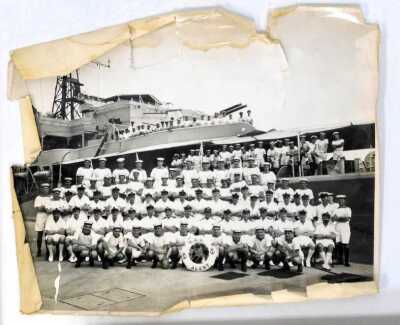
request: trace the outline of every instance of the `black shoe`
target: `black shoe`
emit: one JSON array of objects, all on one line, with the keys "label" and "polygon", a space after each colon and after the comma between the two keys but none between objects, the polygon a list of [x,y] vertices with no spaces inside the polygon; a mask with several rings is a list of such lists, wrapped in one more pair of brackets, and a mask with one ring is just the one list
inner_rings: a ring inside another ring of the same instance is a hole
[{"label": "black shoe", "polygon": [[132,264],[133,263],[129,260],[127,263],[126,267],[127,269],[131,269]]},{"label": "black shoe", "polygon": [[218,262],[217,267],[218,271],[224,271],[224,266],[222,258],[221,261]]},{"label": "black shoe", "polygon": [[94,260],[95,259],[91,258],[89,260],[89,265],[92,267],[94,267]]},{"label": "black shoe", "polygon": [[248,261],[245,261],[241,262],[241,271],[246,272],[247,272],[247,263],[246,262]]},{"label": "black shoe", "polygon": [[348,262],[345,262],[344,265],[345,267],[349,267],[352,265]]},{"label": "black shoe", "polygon": [[104,269],[108,269],[109,266],[108,263],[107,259],[103,257],[102,260],[102,268]]},{"label": "black shoe", "polygon": [[131,265],[134,266],[136,266],[137,265],[135,259],[132,259],[131,261]]},{"label": "black shoe", "polygon": [[79,259],[78,258],[75,264],[75,268],[79,268],[81,265],[81,260]]},{"label": "black shoe", "polygon": [[271,270],[271,268],[268,261],[267,260],[264,264],[264,269],[267,270]]},{"label": "black shoe", "polygon": [[290,266],[286,263],[284,263],[284,267],[283,265],[282,270],[287,271],[291,271]]},{"label": "black shoe", "polygon": [[298,264],[297,269],[297,273],[302,273],[303,271],[303,265],[302,264]]},{"label": "black shoe", "polygon": [[42,255],[41,251],[42,250],[38,251],[36,257],[41,257]]},{"label": "black shoe", "polygon": [[153,262],[151,266],[152,269],[153,267],[153,269],[157,267],[158,261],[157,260],[153,260]]},{"label": "black shoe", "polygon": [[231,268],[236,268],[236,266],[234,262],[233,261],[229,261],[228,263]]}]

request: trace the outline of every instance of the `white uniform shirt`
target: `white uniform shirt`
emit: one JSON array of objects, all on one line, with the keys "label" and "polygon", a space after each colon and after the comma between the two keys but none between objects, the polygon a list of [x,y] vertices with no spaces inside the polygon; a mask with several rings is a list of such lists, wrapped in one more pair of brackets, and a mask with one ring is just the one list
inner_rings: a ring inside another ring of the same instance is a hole
[{"label": "white uniform shirt", "polygon": [[153,234],[150,234],[145,238],[148,243],[155,249],[158,251],[160,251],[166,253],[168,248],[171,243],[173,243],[173,238],[170,236],[165,236],[165,234],[160,236],[157,236],[152,233]]},{"label": "white uniform shirt", "polygon": [[160,184],[163,177],[169,177],[169,171],[167,167],[161,167],[163,168],[156,167],[154,168],[153,168],[151,172],[150,177],[154,178],[155,182],[155,184]]},{"label": "white uniform shirt", "polygon": [[45,231],[56,231],[56,232],[67,229],[66,228],[66,224],[64,220],[60,217],[56,223],[52,215],[47,218],[45,226]]},{"label": "white uniform shirt", "polygon": [[251,175],[255,174],[260,176],[261,174],[259,167],[245,167],[247,168],[243,168],[243,175],[246,181],[249,183],[251,182]]},{"label": "white uniform shirt", "polygon": [[228,209],[230,207],[229,203],[220,199],[216,200],[212,199],[209,201],[208,202],[208,206],[210,207],[213,214],[222,214],[224,210]]},{"label": "white uniform shirt", "polygon": [[226,241],[226,235],[222,233],[218,236],[214,236],[211,234],[204,234],[202,237],[202,241],[212,246],[221,246],[225,245]]},{"label": "white uniform shirt", "polygon": [[129,177],[129,171],[125,168],[121,168],[123,169],[116,168],[112,173],[112,175],[115,179],[116,183],[119,183],[119,176],[121,175],[125,176],[125,178]]},{"label": "white uniform shirt", "polygon": [[322,222],[322,214],[326,213],[326,212],[330,214],[331,218],[332,217],[335,210],[335,207],[330,204],[328,204],[325,206],[322,205],[324,204],[319,204],[316,208],[317,218],[318,218],[317,222]]},{"label": "white uniform shirt", "polygon": [[76,176],[83,176],[85,183],[87,183],[93,175],[93,168],[90,168],[80,167],[77,169]]},{"label": "white uniform shirt", "polygon": [[109,226],[107,220],[101,217],[97,220],[93,217],[88,220],[92,225],[92,228],[91,228],[93,232],[97,233],[100,231],[106,231]]},{"label": "white uniform shirt", "polygon": [[[311,221],[309,220],[305,220],[305,222],[303,223],[299,220],[293,223],[293,224],[296,236],[307,235],[305,234],[309,233],[313,234],[315,229]],[[307,236],[309,236],[308,234]]]},{"label": "white uniform shirt", "polygon": [[[40,195],[36,197],[34,201],[34,207],[37,208],[43,208],[48,209],[49,205],[49,200],[50,202],[51,198],[50,196],[40,196]],[[37,215],[47,215],[47,212],[39,212],[41,211],[37,212]]]},{"label": "white uniform shirt", "polygon": [[277,240],[277,244],[280,250],[281,250],[290,257],[291,257],[300,253],[301,252],[301,248],[298,242],[294,241],[290,242],[292,243],[287,242],[283,235],[275,240]]},{"label": "white uniform shirt", "polygon": [[112,186],[100,186],[99,189],[100,193],[101,192],[103,199],[107,199],[107,198],[111,197],[112,190]]},{"label": "white uniform shirt", "polygon": [[295,192],[296,193],[300,195],[300,197],[305,194],[308,195],[308,196],[310,200],[314,199],[314,195],[312,190],[309,188],[305,189],[296,189]]},{"label": "white uniform shirt", "polygon": [[213,172],[216,186],[219,187],[221,186],[221,180],[225,179],[229,177],[229,170],[225,169],[219,170],[220,169],[215,169]]},{"label": "white uniform shirt", "polygon": [[69,203],[71,207],[78,207],[82,210],[87,209],[90,207],[90,201],[88,197],[84,195],[81,197],[77,196],[79,195],[74,195],[71,199]]},{"label": "white uniform shirt", "polygon": [[140,235],[137,237],[133,236],[133,234],[131,233],[127,233],[129,234],[124,235],[124,246],[127,247],[134,245],[136,245],[142,248],[144,248],[146,244],[145,240],[142,235]]},{"label": "white uniform shirt", "polygon": [[332,234],[336,234],[336,231],[333,223],[329,222],[326,226],[322,223],[317,224],[315,228],[314,234],[316,235],[320,235],[327,236]]},{"label": "white uniform shirt", "polygon": [[148,177],[146,170],[142,169],[139,169],[141,170],[135,168],[135,169],[132,170],[130,174],[130,179],[134,180],[134,176],[133,176],[135,171],[138,171],[139,172],[138,179],[140,182],[144,182]]},{"label": "white uniform shirt", "polygon": [[115,200],[112,196],[106,200],[105,203],[105,207],[106,207],[111,210],[112,208],[116,207],[121,211],[125,209],[126,207],[126,201],[123,199],[119,197],[116,199]]},{"label": "white uniform shirt", "polygon": [[47,206],[46,207],[49,212],[50,213],[56,209],[59,209],[60,211],[64,211],[68,209],[69,207],[69,205],[62,199],[57,200],[51,199],[47,202]]},{"label": "white uniform shirt", "polygon": [[276,189],[275,194],[278,201],[279,202],[283,202],[283,195],[284,193],[288,193],[290,196],[290,200],[292,199],[294,194],[294,190],[293,189],[289,187],[290,188],[284,189],[285,188],[280,188]]},{"label": "white uniform shirt", "polygon": [[283,221],[280,219],[276,220],[276,221],[274,225],[276,227],[273,229],[280,231],[280,232],[284,232],[285,229],[294,229],[294,224],[291,220],[285,219],[287,220]]},{"label": "white uniform shirt", "polygon": [[272,245],[273,238],[269,234],[265,234],[265,237],[262,239],[261,240],[256,237],[255,235],[251,237],[251,243],[250,247],[258,253],[261,253],[267,251]]},{"label": "white uniform shirt", "polygon": [[270,171],[266,173],[262,172],[260,175],[260,183],[263,185],[267,185],[269,183],[276,183],[276,176],[274,172]]},{"label": "white uniform shirt", "polygon": [[205,170],[202,170],[198,172],[198,176],[200,180],[201,183],[204,184],[207,182],[207,179],[212,178],[214,179],[214,175],[213,171],[209,170],[203,171]]},{"label": "white uniform shirt", "polygon": [[104,181],[104,177],[111,177],[112,175],[111,170],[108,168],[96,168],[93,172],[93,177],[97,179],[98,181],[102,182]]},{"label": "white uniform shirt", "polygon": [[108,229],[109,228],[111,228],[111,230],[115,227],[119,227],[123,228],[123,219],[121,215],[117,215],[119,216],[114,220],[111,215],[107,218]]},{"label": "white uniform shirt", "polygon": [[[343,217],[351,218],[352,217],[352,213],[351,208],[347,207],[343,207],[345,208],[338,208],[334,211],[334,215],[340,218]],[[348,223],[351,221],[349,220],[345,222],[341,221],[340,223]]]},{"label": "white uniform shirt", "polygon": [[68,231],[72,232],[72,235],[76,234],[76,232],[81,232],[83,225],[85,221],[85,218],[81,216],[77,218],[76,220],[74,216],[72,216],[68,218],[65,223],[66,227],[65,229]]},{"label": "white uniform shirt", "polygon": [[119,248],[123,248],[125,245],[124,241],[124,237],[121,233],[118,238],[115,237],[113,233],[114,232],[110,232],[108,233],[107,233],[104,239],[107,243],[109,248],[113,251],[115,251],[119,249]]},{"label": "white uniform shirt", "polygon": [[131,191],[132,192],[136,193],[140,193],[144,188],[144,184],[142,182],[138,181],[132,181],[127,184],[127,189]]}]

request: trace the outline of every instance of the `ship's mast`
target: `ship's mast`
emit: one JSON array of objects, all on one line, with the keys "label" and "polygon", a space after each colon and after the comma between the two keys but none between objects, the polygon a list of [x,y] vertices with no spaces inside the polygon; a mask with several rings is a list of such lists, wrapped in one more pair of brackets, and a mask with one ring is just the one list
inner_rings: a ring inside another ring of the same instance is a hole
[{"label": "ship's mast", "polygon": [[58,76],[56,81],[55,92],[52,109],[52,113],[55,118],[73,120],[81,117],[78,108],[83,102],[81,98],[81,94],[80,87],[84,85],[79,82],[79,77],[78,70],[76,70],[75,73],[71,73],[67,75],[62,76]]}]

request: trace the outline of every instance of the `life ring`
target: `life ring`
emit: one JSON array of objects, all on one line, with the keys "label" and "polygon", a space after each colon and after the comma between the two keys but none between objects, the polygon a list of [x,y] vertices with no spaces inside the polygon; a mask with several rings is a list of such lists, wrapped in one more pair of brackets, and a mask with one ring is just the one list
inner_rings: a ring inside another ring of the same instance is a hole
[{"label": "life ring", "polygon": [[199,272],[203,272],[209,270],[213,266],[218,255],[218,250],[213,246],[207,243],[200,240],[197,240],[186,244],[182,249],[182,260],[187,269],[191,271]]}]

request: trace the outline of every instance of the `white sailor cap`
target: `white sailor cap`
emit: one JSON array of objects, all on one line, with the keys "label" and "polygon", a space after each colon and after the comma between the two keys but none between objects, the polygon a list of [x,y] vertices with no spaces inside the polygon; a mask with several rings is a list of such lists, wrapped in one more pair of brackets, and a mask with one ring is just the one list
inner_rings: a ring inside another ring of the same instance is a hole
[{"label": "white sailor cap", "polygon": [[345,199],[348,197],[344,194],[340,194],[335,196],[337,197],[335,198],[340,199]]},{"label": "white sailor cap", "polygon": [[49,183],[43,183],[39,186],[44,187],[50,187]]},{"label": "white sailor cap", "polygon": [[59,188],[54,188],[53,187],[52,192],[61,192],[61,189]]},{"label": "white sailor cap", "polygon": [[97,178],[93,176],[92,177],[91,176],[89,180],[92,181],[97,181]]},{"label": "white sailor cap", "polygon": [[137,162],[135,163],[143,163],[143,160],[139,159],[135,161]]},{"label": "white sailor cap", "polygon": [[300,177],[299,182],[304,182],[308,183],[310,181],[306,178],[301,178]]},{"label": "white sailor cap", "polygon": [[285,233],[288,232],[294,232],[294,231],[293,227],[292,227],[286,226],[288,227],[284,227],[284,229],[283,229]]},{"label": "white sailor cap", "polygon": [[108,160],[104,157],[102,157],[97,160],[101,161],[106,161]]},{"label": "white sailor cap", "polygon": [[225,162],[224,159],[220,158],[218,158],[217,162],[220,163],[222,162],[223,164]]},{"label": "white sailor cap", "polygon": [[120,211],[119,207],[117,206],[113,206],[111,209],[111,211]]},{"label": "white sailor cap", "polygon": [[265,230],[264,226],[262,224],[258,223],[257,223],[255,227],[255,231],[260,230]]},{"label": "white sailor cap", "polygon": [[146,181],[154,181],[153,177],[147,177]]},{"label": "white sailor cap", "polygon": [[161,221],[156,221],[153,226],[154,228],[158,227],[162,227],[162,225]]},{"label": "white sailor cap", "polygon": [[215,222],[212,224],[212,228],[221,228],[221,225],[219,223]]},{"label": "white sailor cap", "polygon": [[241,160],[240,157],[236,156],[234,156],[233,160],[236,161],[240,161]]},{"label": "white sailor cap", "polygon": [[335,135],[340,133],[337,131],[333,132],[332,135]]},{"label": "white sailor cap", "polygon": [[252,156],[250,156],[246,159],[249,161],[253,161],[256,159]]},{"label": "white sailor cap", "polygon": [[271,166],[271,163],[269,162],[263,162],[262,165],[264,166],[268,166],[266,165]]},{"label": "white sailor cap", "polygon": [[289,179],[287,178],[282,178],[280,179],[282,183],[283,182],[286,181],[284,182],[289,182]]},{"label": "white sailor cap", "polygon": [[125,160],[125,158],[121,157],[117,159],[117,162],[124,162]]},{"label": "white sailor cap", "polygon": [[64,180],[67,181],[72,181],[72,178],[70,177],[65,177]]},{"label": "white sailor cap", "polygon": [[87,158],[83,160],[85,161],[83,162],[89,161],[87,162],[91,162],[91,160]]},{"label": "white sailor cap", "polygon": [[157,161],[164,161],[164,158],[162,157],[157,157]]}]

